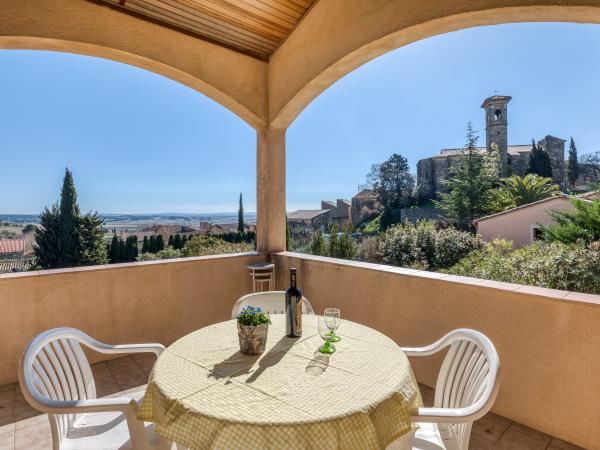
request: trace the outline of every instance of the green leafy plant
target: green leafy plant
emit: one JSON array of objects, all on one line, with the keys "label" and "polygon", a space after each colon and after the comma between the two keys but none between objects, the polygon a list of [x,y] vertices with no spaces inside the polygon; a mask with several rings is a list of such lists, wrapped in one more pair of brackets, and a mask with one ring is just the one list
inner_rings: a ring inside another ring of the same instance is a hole
[{"label": "green leafy plant", "polygon": [[582,242],[570,244],[558,242],[547,243],[543,242],[537,242],[519,249],[513,249],[511,243],[503,240],[495,240],[483,249],[470,254],[455,265],[443,272],[464,276],[508,282],[527,285],[596,294],[600,294],[600,242],[594,242],[586,245]]},{"label": "green leafy plant", "polygon": [[409,222],[392,227],[380,236],[378,254],[380,260],[384,263],[404,267],[409,267],[427,270],[435,270],[450,267],[473,251],[482,249],[484,244],[480,237],[467,232],[460,231],[454,228],[437,229],[434,221],[419,221],[416,225]]},{"label": "green leafy plant", "polygon": [[270,324],[271,322],[269,313],[265,311],[260,307],[255,307],[248,305],[243,308],[241,312],[237,316],[237,321],[240,325],[247,326],[256,326],[264,324]]},{"label": "green leafy plant", "polygon": [[559,186],[553,183],[551,178],[541,177],[535,174],[527,174],[524,178],[516,175],[500,180],[500,186],[496,191],[493,210],[500,211],[509,209],[531,203],[560,194],[560,190]]},{"label": "green leafy plant", "polygon": [[588,202],[578,199],[574,199],[572,203],[575,209],[574,211],[552,211],[551,215],[556,224],[542,228],[544,239],[548,241],[556,241],[564,243],[573,243],[579,241],[589,243],[595,241],[600,241],[600,200]]}]

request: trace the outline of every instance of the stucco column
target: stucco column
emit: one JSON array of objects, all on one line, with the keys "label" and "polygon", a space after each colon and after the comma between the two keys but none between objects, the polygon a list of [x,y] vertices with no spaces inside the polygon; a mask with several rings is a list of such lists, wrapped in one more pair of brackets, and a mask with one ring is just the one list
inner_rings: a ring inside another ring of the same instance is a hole
[{"label": "stucco column", "polygon": [[275,252],[286,251],[286,199],[285,130],[281,129],[265,128],[257,130],[257,248],[259,252]]}]

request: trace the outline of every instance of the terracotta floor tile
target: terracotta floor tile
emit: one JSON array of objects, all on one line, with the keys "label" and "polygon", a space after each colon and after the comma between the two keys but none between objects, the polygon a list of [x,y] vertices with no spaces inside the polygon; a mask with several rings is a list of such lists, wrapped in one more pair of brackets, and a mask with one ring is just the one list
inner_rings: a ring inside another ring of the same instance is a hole
[{"label": "terracotta floor tile", "polygon": [[508,428],[511,423],[509,420],[494,414],[487,414],[486,416],[474,422],[472,429],[472,433],[492,441],[492,442],[496,442]]},{"label": "terracotta floor tile", "polygon": [[14,422],[14,401],[7,404],[0,405],[0,427],[8,425]]},{"label": "terracotta floor tile", "polygon": [[92,365],[91,367],[93,376],[95,380],[103,379],[108,378],[112,378],[113,376],[109,369],[107,364],[104,362],[100,362],[102,363],[97,363]]},{"label": "terracotta floor tile", "polygon": [[120,391],[119,385],[114,378],[109,378],[105,379],[95,380],[97,397],[102,397],[114,394]]},{"label": "terracotta floor tile", "polygon": [[6,425],[0,426],[0,450],[14,450],[14,425],[15,424],[11,423]]},{"label": "terracotta floor tile", "polygon": [[562,440],[555,438],[553,438],[548,449],[549,450],[558,450],[556,449],[565,450],[585,450],[583,448]]},{"label": "terracotta floor tile", "polygon": [[511,428],[524,434],[530,437],[542,441],[547,445],[551,442],[552,437],[544,433],[526,426],[515,422],[511,424]]},{"label": "terracotta floor tile", "polygon": [[27,418],[19,421],[15,421],[14,426],[15,431],[27,428],[34,428],[41,427],[43,428],[47,426],[49,427],[49,420],[47,414],[39,414],[32,417]]},{"label": "terracotta floor tile", "polygon": [[0,405],[2,405],[13,402],[16,390],[16,386],[15,382],[10,384],[0,386]]},{"label": "terracotta floor tile", "polygon": [[470,438],[469,445],[469,450],[490,450],[495,442],[493,441],[472,433]]},{"label": "terracotta floor tile", "polygon": [[41,426],[29,427],[15,431],[14,438],[14,446],[15,450],[48,450],[52,448],[52,440],[50,427],[48,423],[46,427]]},{"label": "terracotta floor tile", "polygon": [[545,450],[548,444],[546,443],[514,429],[510,426],[497,442],[493,448],[504,448],[507,450]]}]

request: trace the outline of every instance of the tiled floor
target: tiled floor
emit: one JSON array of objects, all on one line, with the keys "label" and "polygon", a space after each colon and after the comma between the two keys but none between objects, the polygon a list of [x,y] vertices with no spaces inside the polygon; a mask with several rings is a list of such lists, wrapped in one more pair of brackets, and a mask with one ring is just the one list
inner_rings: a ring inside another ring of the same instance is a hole
[{"label": "tiled floor", "polygon": [[[38,413],[28,405],[23,397],[17,384],[0,385],[0,450],[47,450],[52,448],[49,423],[46,416]],[[552,437],[499,416],[491,413],[474,423],[471,439],[470,450],[581,450],[581,448]],[[154,362],[154,355],[141,354],[92,365],[98,396],[104,396],[144,385]],[[433,390],[421,385],[424,402],[426,406],[433,403]]]}]

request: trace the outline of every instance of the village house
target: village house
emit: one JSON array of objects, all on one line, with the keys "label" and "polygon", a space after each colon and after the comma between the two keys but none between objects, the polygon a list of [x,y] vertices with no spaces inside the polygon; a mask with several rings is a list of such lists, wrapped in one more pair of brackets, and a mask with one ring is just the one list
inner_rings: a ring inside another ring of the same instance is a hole
[{"label": "village house", "polygon": [[561,195],[552,197],[480,218],[474,221],[477,233],[488,243],[496,239],[502,239],[513,242],[513,248],[519,248],[542,239],[541,226],[548,226],[555,223],[551,215],[551,211],[573,211],[574,207],[571,201],[575,198],[579,198],[585,201],[589,201],[600,198],[600,194],[595,191],[575,197],[567,195]]}]

